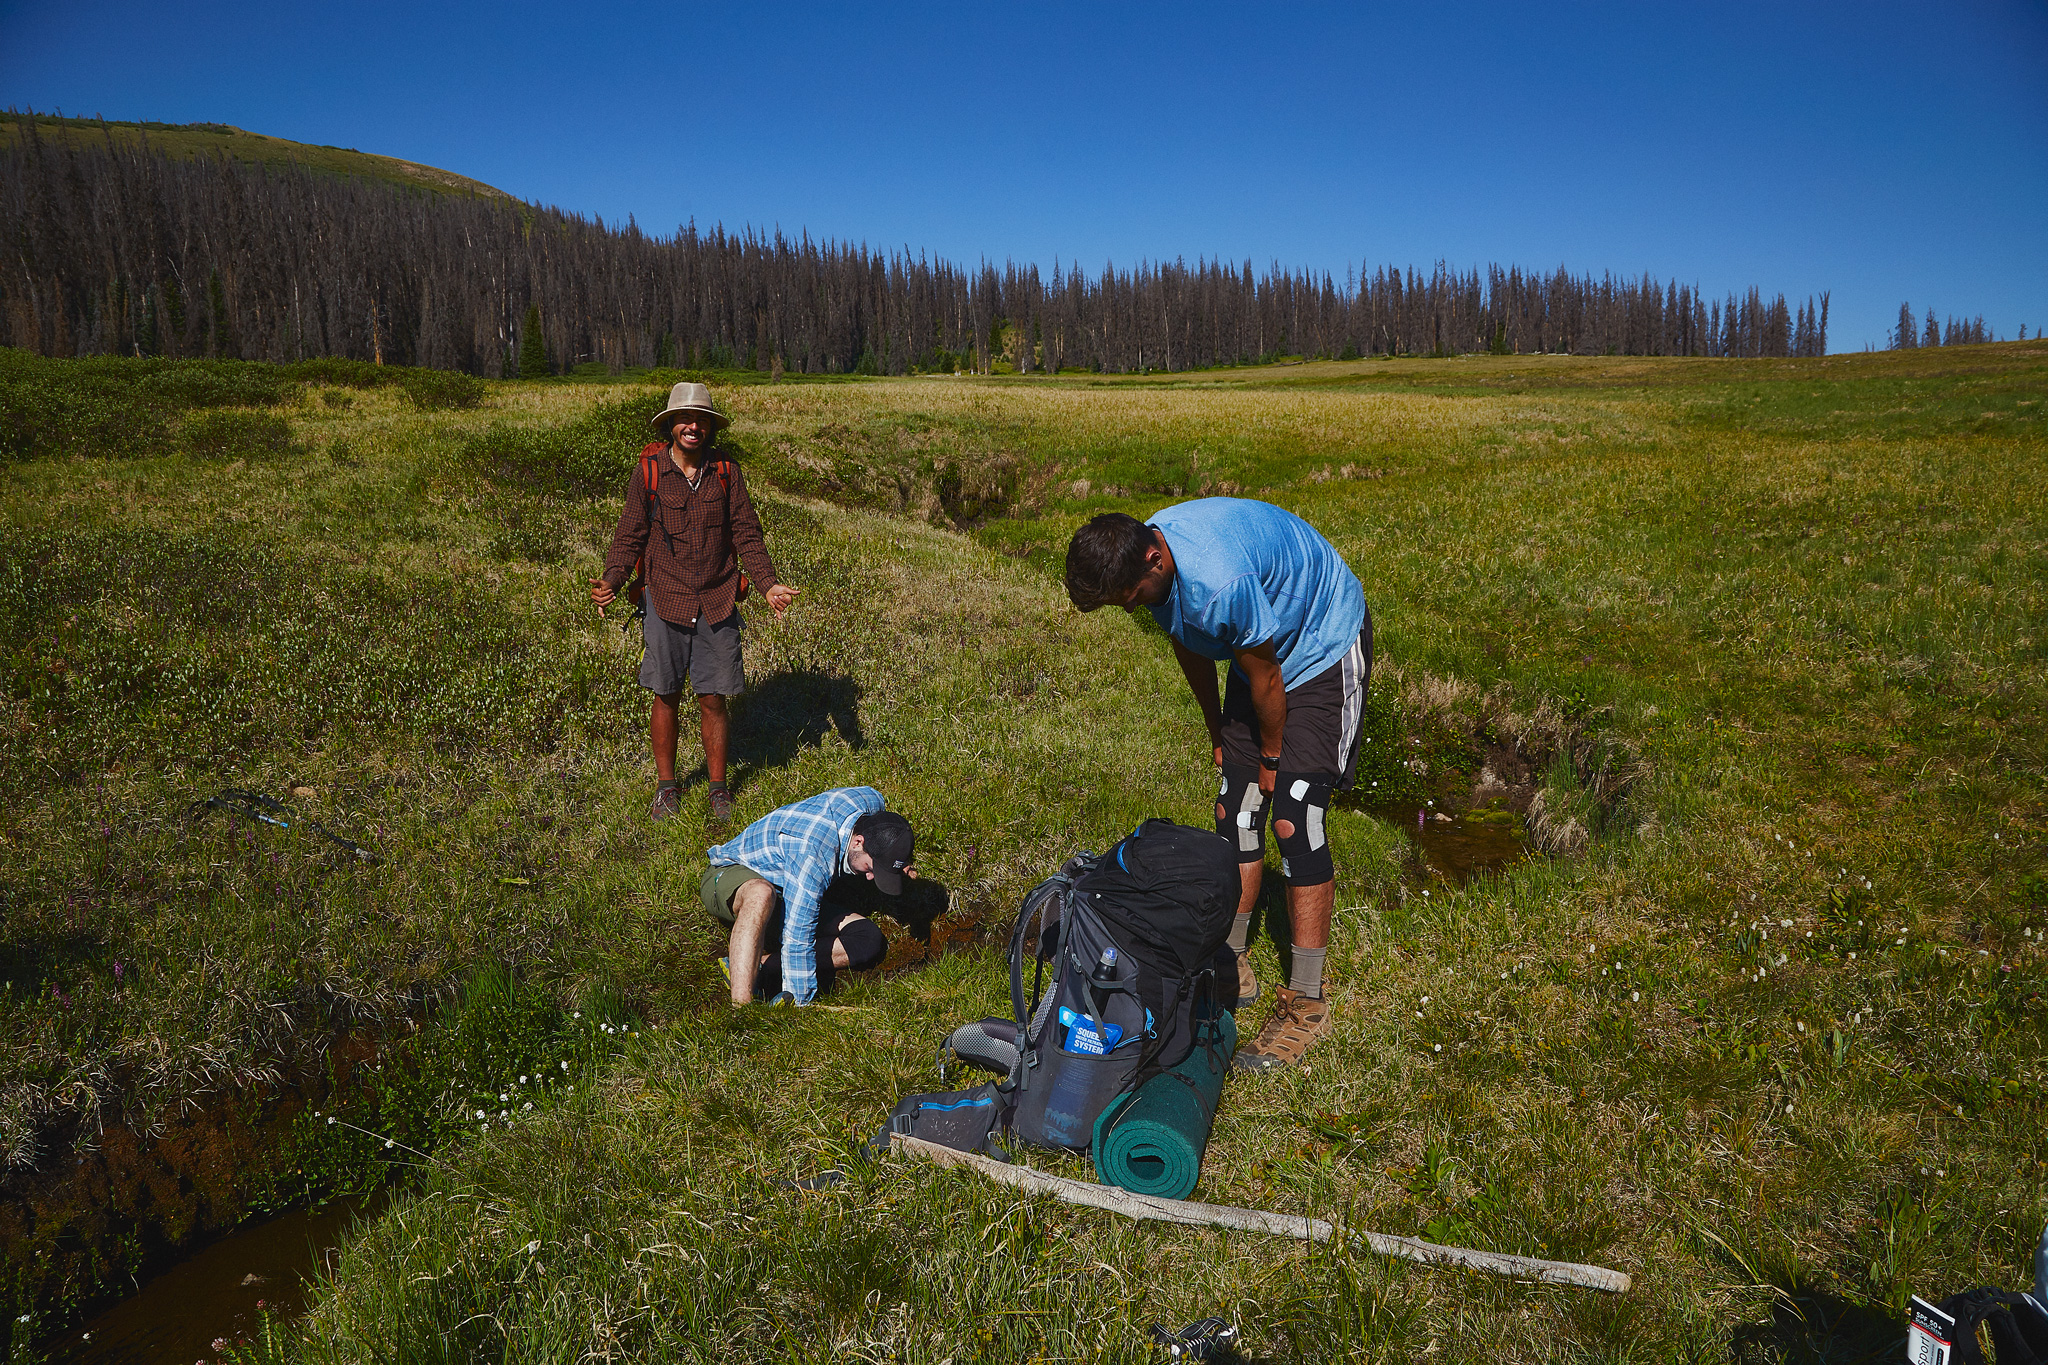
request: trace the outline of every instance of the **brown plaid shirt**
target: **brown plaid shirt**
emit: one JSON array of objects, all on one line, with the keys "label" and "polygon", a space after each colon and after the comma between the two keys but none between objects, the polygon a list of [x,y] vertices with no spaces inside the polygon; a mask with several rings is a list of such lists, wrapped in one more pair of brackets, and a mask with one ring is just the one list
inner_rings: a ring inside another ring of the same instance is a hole
[{"label": "brown plaid shirt", "polygon": [[644,574],[651,592],[651,606],[665,621],[688,626],[701,616],[708,625],[722,621],[733,612],[740,579],[734,560],[736,551],[758,593],[778,584],[742,474],[730,458],[715,450],[707,456],[694,490],[674,461],[668,444],[660,443],[647,449],[656,453],[659,526],[651,535],[642,466],[636,464],[602,574],[606,583],[617,590],[645,554]]}]

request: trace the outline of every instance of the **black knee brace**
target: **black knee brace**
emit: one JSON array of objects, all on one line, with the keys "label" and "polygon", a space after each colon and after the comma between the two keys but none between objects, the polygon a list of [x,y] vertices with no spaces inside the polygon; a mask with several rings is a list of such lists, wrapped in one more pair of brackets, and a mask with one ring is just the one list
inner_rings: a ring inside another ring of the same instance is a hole
[{"label": "black knee brace", "polygon": [[878,965],[886,957],[888,946],[887,938],[875,923],[862,915],[846,919],[836,932],[837,942],[845,949],[850,969],[864,969]]},{"label": "black knee brace", "polygon": [[1219,813],[1216,822],[1217,833],[1233,842],[1240,863],[1262,862],[1264,857],[1264,833],[1267,803],[1258,785],[1256,768],[1226,763],[1222,767],[1222,783],[1217,800]]},{"label": "black knee brace", "polygon": [[[1282,772],[1278,774],[1272,806],[1276,837],[1282,856],[1282,874],[1289,886],[1310,887],[1334,880],[1334,865],[1327,841],[1325,818],[1335,779],[1328,775]],[[1283,822],[1290,832],[1280,833]]]}]

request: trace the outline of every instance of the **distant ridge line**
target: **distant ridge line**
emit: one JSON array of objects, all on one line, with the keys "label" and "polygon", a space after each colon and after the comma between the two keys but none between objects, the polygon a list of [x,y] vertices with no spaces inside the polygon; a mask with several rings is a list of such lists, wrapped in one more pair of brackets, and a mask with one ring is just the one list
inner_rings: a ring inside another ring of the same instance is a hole
[{"label": "distant ridge line", "polygon": [[324,144],[306,144],[215,122],[183,123],[108,120],[9,108],[0,112],[0,148],[11,146],[21,137],[21,124],[32,124],[62,130],[61,137],[75,131],[107,134],[120,141],[142,142],[171,159],[190,159],[207,155],[223,155],[246,163],[269,165],[300,164],[317,172],[357,176],[442,194],[465,193],[516,201],[512,196],[481,181],[407,159]]},{"label": "distant ridge line", "polygon": [[[1672,280],[1491,265],[1484,268],[1359,266],[1345,275],[1199,258],[1102,267],[964,264],[831,239],[686,224],[667,237],[513,199],[485,185],[397,160],[241,133],[112,131],[115,126],[69,120],[51,137],[40,115],[0,117],[0,341],[46,355],[216,356],[291,361],[328,356],[502,375],[569,369],[680,366],[835,374],[1038,371],[1170,372],[1298,358],[1494,353],[1796,358],[1826,354],[1829,295],[1793,306],[1754,287],[1721,300]],[[276,144],[290,154],[244,155]]]}]

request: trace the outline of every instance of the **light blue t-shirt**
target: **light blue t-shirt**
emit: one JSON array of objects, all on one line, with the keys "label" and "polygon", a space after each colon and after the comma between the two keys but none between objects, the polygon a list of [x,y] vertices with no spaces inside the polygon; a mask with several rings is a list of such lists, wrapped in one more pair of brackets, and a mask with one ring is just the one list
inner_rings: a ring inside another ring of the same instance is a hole
[{"label": "light blue t-shirt", "polygon": [[1147,522],[1164,534],[1175,563],[1175,578],[1166,602],[1148,608],[1156,622],[1185,647],[1209,659],[1230,660],[1235,652],[1271,642],[1280,661],[1283,684],[1290,688],[1336,664],[1356,641],[1364,624],[1366,605],[1360,581],[1331,544],[1309,524],[1290,512],[1257,500],[1208,497],[1162,509]]}]

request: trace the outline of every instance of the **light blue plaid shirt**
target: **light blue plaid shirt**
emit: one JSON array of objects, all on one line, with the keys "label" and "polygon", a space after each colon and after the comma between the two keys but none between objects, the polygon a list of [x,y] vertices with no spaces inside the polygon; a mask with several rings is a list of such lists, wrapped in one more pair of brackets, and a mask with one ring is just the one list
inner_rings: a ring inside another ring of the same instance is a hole
[{"label": "light blue plaid shirt", "polygon": [[712,865],[743,864],[773,884],[782,892],[784,911],[781,956],[783,986],[800,1005],[810,1002],[817,992],[816,944],[820,897],[834,876],[851,868],[846,865],[847,843],[859,818],[884,810],[884,798],[873,788],[863,786],[830,790],[778,809],[747,826],[736,838],[706,850]]}]

